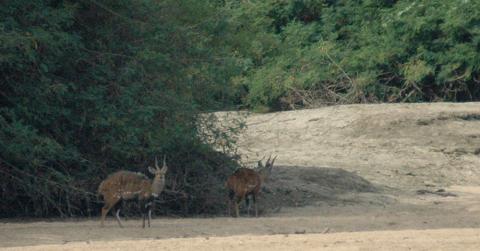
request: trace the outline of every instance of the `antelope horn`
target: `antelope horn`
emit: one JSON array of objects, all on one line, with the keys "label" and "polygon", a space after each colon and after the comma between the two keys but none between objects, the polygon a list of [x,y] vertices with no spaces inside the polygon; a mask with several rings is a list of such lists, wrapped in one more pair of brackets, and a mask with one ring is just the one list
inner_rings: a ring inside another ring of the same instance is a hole
[{"label": "antelope horn", "polygon": [[275,161],[278,156],[277,154],[272,160],[271,163],[272,168]]},{"label": "antelope horn", "polygon": [[166,155],[164,155],[163,161],[163,165],[161,169],[158,170],[161,171],[165,173],[168,169],[166,162]]},{"label": "antelope horn", "polygon": [[271,154],[267,160],[265,165],[268,166],[270,164]]},{"label": "antelope horn", "polygon": [[157,156],[155,156],[155,168],[157,168],[158,170],[159,166],[158,168],[158,163]]}]

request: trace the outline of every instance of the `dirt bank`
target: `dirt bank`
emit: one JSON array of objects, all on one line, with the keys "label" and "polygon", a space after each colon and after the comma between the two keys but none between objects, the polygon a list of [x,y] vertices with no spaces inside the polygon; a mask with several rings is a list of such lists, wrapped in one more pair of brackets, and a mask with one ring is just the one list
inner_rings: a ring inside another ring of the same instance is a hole
[{"label": "dirt bank", "polygon": [[[402,251],[411,248],[418,250],[476,250],[480,243],[480,103],[451,104],[447,103],[429,104],[391,104],[338,106],[318,109],[267,114],[253,114],[245,117],[246,128],[238,139],[239,151],[243,156],[243,160],[248,166],[265,155],[278,154],[277,165],[258,202],[262,217],[233,219],[226,217],[190,218],[165,218],[157,215],[151,229],[139,229],[141,221],[131,218],[121,230],[111,218],[105,228],[99,228],[98,219],[62,220],[27,222],[12,220],[0,223],[0,247],[21,247],[34,245],[36,250],[77,250],[88,245],[100,249],[123,248],[135,250],[162,248],[169,250],[232,250],[250,248],[266,250],[306,250],[321,247],[337,250],[379,249],[383,250],[395,247]],[[243,117],[238,114],[230,114],[222,123],[228,124],[229,119]],[[55,244],[61,246],[37,246]],[[218,113],[223,118],[227,113]]]}]

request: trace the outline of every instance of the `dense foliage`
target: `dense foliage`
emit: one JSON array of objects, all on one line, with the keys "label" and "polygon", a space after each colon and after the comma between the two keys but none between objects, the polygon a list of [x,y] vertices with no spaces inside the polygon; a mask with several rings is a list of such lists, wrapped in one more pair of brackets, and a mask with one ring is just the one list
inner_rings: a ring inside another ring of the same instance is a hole
[{"label": "dense foliage", "polygon": [[370,102],[472,101],[480,99],[480,2],[467,0],[444,1],[440,0],[425,1],[405,0],[277,0],[253,1],[232,1],[232,23],[241,31],[238,36],[248,36],[247,43],[239,39],[238,49],[251,63],[248,71],[236,80],[237,84],[245,86],[248,90],[244,103],[251,107],[266,107],[270,109],[289,109],[298,106],[315,106],[326,104]]},{"label": "dense foliage", "polygon": [[218,197],[223,203],[223,196],[213,196],[222,191],[225,177],[236,165],[230,157],[216,152],[202,141],[199,132],[201,121],[197,119],[200,112],[218,107],[230,98],[225,94],[229,77],[236,69],[234,60],[226,54],[227,48],[221,35],[224,30],[225,17],[219,14],[214,1],[116,1],[47,1],[13,0],[3,2],[0,11],[0,170],[1,216],[85,215],[99,212],[95,194],[99,182],[114,170],[123,169],[145,172],[147,165],[151,165],[155,156],[166,154],[169,167],[167,189],[174,191],[165,194],[166,208],[188,210],[193,213],[211,213],[224,205],[210,197]]},{"label": "dense foliage", "polygon": [[6,0],[0,8],[0,174],[0,216],[86,215],[99,213],[95,191],[101,179],[114,170],[123,169],[142,171],[153,161],[153,156],[166,154],[171,168],[167,177],[168,183],[162,208],[200,213],[216,212],[224,206],[223,183],[227,174],[236,167],[235,156],[215,151],[204,139],[205,135],[213,136],[213,141],[232,143],[227,136],[215,128],[212,118],[199,115],[212,110],[246,108],[262,111],[317,106],[327,104],[373,102],[461,101],[480,100],[480,2],[470,0],[432,1],[398,0],[141,0],[78,0]]}]

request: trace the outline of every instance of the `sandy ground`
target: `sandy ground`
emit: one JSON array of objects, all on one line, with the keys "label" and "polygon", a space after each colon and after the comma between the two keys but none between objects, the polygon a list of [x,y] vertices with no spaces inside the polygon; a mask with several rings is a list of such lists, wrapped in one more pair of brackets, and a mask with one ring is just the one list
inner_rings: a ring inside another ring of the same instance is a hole
[{"label": "sandy ground", "polygon": [[[478,250],[480,237],[479,229],[444,229],[440,230],[386,231],[327,234],[272,235],[268,236],[262,235],[258,236],[252,235],[236,236],[224,238],[216,237],[178,239],[152,240],[126,241],[105,241],[74,243],[68,243],[61,245],[47,245],[30,247],[29,250],[76,250],[80,251],[87,250],[193,250],[201,251],[220,250],[272,250],[276,251],[291,250],[413,250]],[[5,248],[5,250],[26,250],[23,248]]]},{"label": "sandy ground", "polygon": [[233,118],[244,119],[247,127],[238,138],[238,152],[242,154],[244,162],[248,165],[265,155],[278,154],[277,166],[263,191],[259,204],[262,217],[237,219],[225,217],[197,218],[168,218],[156,217],[150,229],[139,229],[141,222],[137,219],[129,219],[121,230],[111,218],[105,228],[99,228],[97,219],[23,222],[19,220],[0,222],[0,247],[16,250],[32,249],[37,250],[82,250],[86,248],[136,250],[153,249],[178,250],[238,250],[248,248],[264,250],[316,250],[320,248],[339,250],[411,250],[480,250],[480,103],[451,104],[447,103],[429,104],[394,104],[337,106],[310,110],[250,115],[219,113],[225,126]]}]

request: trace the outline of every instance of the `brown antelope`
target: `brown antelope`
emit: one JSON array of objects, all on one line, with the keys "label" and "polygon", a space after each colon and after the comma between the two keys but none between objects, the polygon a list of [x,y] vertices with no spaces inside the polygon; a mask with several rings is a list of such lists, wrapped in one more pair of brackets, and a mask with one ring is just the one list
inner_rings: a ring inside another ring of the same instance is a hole
[{"label": "brown antelope", "polygon": [[252,196],[255,212],[255,216],[258,217],[258,212],[257,207],[256,200],[261,188],[262,183],[264,183],[270,174],[272,170],[274,162],[277,156],[273,158],[270,163],[271,155],[266,162],[264,167],[261,160],[258,161],[258,171],[252,169],[246,168],[239,168],[235,173],[228,177],[226,184],[229,193],[228,210],[228,214],[230,215],[231,204],[234,204],[235,209],[236,217],[239,217],[239,204],[244,198],[247,205],[247,211],[250,216],[250,207],[249,200],[248,196]]},{"label": "brown antelope", "polygon": [[[164,156],[163,163],[163,168],[159,168],[157,159],[155,156],[155,168],[148,167],[149,172],[155,175],[152,181],[142,174],[128,171],[119,171],[114,173],[109,176],[99,185],[98,192],[103,198],[104,202],[101,218],[101,225],[103,228],[106,214],[121,201],[128,201],[137,200],[140,204],[143,220],[142,227],[145,228],[145,221],[147,211],[148,213],[148,227],[150,227],[151,213],[154,198],[158,197],[163,190],[165,185],[165,175],[168,168],[166,164],[166,156]],[[123,227],[119,216],[120,208],[117,208],[116,213],[116,218],[120,227]]]}]

